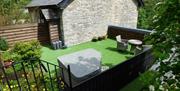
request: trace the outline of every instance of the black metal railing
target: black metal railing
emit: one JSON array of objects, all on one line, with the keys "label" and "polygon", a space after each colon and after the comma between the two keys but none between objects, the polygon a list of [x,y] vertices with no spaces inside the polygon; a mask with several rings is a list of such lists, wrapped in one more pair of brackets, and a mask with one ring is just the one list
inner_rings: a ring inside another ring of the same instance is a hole
[{"label": "black metal railing", "polygon": [[39,60],[38,59],[36,63],[30,62],[33,60],[28,60],[30,61],[23,61],[15,63],[14,63],[11,65],[6,66],[2,66],[0,69],[1,73],[0,71],[0,91],[67,91],[68,89],[67,84],[63,81],[64,77],[62,74],[63,74],[64,69],[58,65],[53,64],[45,61]]},{"label": "black metal railing", "polygon": [[[140,72],[143,72],[149,68],[153,62],[152,50],[153,49],[149,48],[148,49],[144,51],[138,55],[134,57],[103,72],[82,82],[72,86],[70,67],[66,68],[61,67],[58,65],[53,64],[42,60],[39,60],[35,63],[31,62],[31,60],[29,61],[22,61],[17,63],[13,63],[13,64],[7,67],[3,66],[0,70],[0,91],[119,91],[121,88],[134,79],[138,76]],[[63,80],[69,78],[68,84]]]}]

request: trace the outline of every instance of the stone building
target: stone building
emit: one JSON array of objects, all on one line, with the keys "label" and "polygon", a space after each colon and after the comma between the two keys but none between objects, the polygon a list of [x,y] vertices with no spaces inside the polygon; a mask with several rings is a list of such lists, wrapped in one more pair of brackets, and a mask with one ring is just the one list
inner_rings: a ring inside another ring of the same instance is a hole
[{"label": "stone building", "polygon": [[[57,29],[54,31],[58,31],[58,37],[60,38],[55,38],[61,40],[65,45],[69,46],[78,44],[92,40],[93,37],[103,36],[107,34],[108,25],[115,25],[119,26],[132,28],[136,28],[138,15],[138,9],[137,11],[138,6],[142,5],[143,4],[141,0],[33,0],[30,4],[26,5],[32,15],[34,16],[33,20],[39,20],[37,21],[41,22],[42,15],[45,19],[42,21],[48,21],[48,26],[52,26],[57,25]],[[51,31],[51,27],[49,27],[49,32],[50,30]],[[51,36],[51,32],[50,32],[50,36]],[[50,40],[53,41],[55,40]]]}]

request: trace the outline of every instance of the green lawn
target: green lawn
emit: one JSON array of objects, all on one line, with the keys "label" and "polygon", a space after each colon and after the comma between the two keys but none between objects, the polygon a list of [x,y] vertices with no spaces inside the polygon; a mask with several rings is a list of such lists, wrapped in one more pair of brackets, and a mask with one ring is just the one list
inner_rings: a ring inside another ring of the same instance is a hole
[{"label": "green lawn", "polygon": [[133,55],[127,52],[121,52],[117,51],[116,46],[116,41],[109,39],[105,39],[107,40],[104,40],[96,42],[88,42],[77,45],[63,49],[53,50],[48,47],[43,46],[42,51],[42,55],[41,59],[52,63],[57,64],[57,57],[68,54],[78,51],[83,50],[89,48],[93,48],[100,52],[101,52],[102,56],[102,64],[105,65],[112,67],[112,66],[120,63],[124,61],[133,56]]}]

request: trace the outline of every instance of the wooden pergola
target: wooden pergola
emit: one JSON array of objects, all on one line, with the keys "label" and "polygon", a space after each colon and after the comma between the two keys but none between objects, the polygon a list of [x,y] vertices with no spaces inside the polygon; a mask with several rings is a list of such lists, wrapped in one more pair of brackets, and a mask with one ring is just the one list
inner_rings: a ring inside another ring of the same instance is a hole
[{"label": "wooden pergola", "polygon": [[66,6],[72,2],[72,0],[34,0],[30,2],[26,7],[29,11],[32,17],[32,19],[34,22],[38,22],[39,25],[40,23],[43,28],[47,28],[48,29],[44,29],[49,31],[49,39],[51,43],[56,41],[60,41],[62,42],[62,46],[65,46],[63,27],[62,14],[63,10]]}]

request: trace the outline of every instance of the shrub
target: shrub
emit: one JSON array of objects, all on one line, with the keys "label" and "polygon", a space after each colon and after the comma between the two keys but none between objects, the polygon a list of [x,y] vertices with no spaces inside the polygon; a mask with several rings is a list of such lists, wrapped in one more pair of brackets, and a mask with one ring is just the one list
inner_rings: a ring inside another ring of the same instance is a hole
[{"label": "shrub", "polygon": [[1,57],[2,61],[5,61],[3,62],[8,61],[12,61],[21,60],[21,56],[16,54],[17,53],[13,53],[10,51],[5,51],[1,53]]},{"label": "shrub", "polygon": [[6,51],[8,48],[8,44],[6,40],[4,38],[0,37],[0,51]]},{"label": "shrub", "polygon": [[[41,56],[41,47],[40,43],[36,40],[31,40],[33,41],[25,42],[21,43],[23,42],[19,42],[15,44],[13,50],[12,48],[12,52],[14,53],[15,56],[16,54],[15,58],[19,55],[21,60],[31,60],[32,58],[36,60],[39,60]],[[33,62],[34,64],[34,61],[30,61]]]},{"label": "shrub", "polygon": [[7,61],[11,60],[11,53],[8,51],[6,51],[2,53],[2,59],[3,61]]},{"label": "shrub", "polygon": [[104,37],[103,36],[99,36],[98,39],[99,41],[103,40]]},{"label": "shrub", "polygon": [[[28,14],[25,12],[24,11],[24,6],[28,4],[31,0],[0,0],[0,26],[15,24],[17,24],[19,20],[20,21],[21,19],[25,19],[27,23],[28,22],[32,22],[28,20],[32,19],[30,18],[30,14]],[[16,22],[13,22],[14,21]]]},{"label": "shrub", "polygon": [[94,42],[98,41],[98,37],[93,37],[92,41]]},{"label": "shrub", "polygon": [[102,35],[103,40],[106,40],[108,37],[108,35],[104,35],[103,37]]}]

